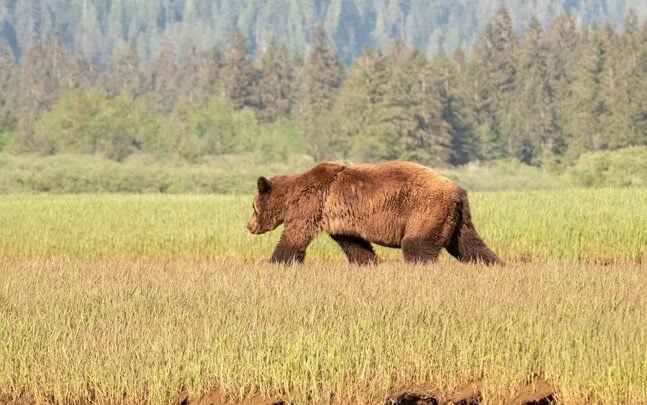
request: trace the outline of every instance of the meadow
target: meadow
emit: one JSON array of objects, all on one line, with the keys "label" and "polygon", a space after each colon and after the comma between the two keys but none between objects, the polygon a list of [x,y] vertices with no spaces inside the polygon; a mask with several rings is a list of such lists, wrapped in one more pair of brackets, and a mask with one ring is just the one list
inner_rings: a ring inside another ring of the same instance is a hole
[{"label": "meadow", "polygon": [[280,232],[254,237],[244,228],[251,211],[251,196],[187,195],[0,195],[0,403],[176,403],[241,402],[269,403],[281,399],[298,403],[383,403],[389,394],[406,388],[426,392],[442,402],[470,384],[476,385],[481,403],[519,402],[518,393],[532,381],[546,381],[559,403],[647,403],[647,281],[645,264],[647,252],[647,189],[574,189],[519,192],[470,193],[470,202],[476,227],[489,245],[508,263],[501,268],[459,264],[445,253],[437,264],[426,266],[405,265],[398,250],[378,249],[385,263],[364,269],[346,264],[340,250],[324,235],[313,243],[303,266],[275,267],[266,263]]}]

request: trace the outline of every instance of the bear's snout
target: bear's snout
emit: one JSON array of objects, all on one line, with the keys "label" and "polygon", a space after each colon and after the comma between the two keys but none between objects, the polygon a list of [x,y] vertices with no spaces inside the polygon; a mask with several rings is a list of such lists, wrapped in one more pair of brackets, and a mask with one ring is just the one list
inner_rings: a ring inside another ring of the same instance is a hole
[{"label": "bear's snout", "polygon": [[258,223],[255,218],[256,217],[252,217],[249,221],[247,225],[247,229],[253,234],[260,234],[260,226],[259,228]]}]

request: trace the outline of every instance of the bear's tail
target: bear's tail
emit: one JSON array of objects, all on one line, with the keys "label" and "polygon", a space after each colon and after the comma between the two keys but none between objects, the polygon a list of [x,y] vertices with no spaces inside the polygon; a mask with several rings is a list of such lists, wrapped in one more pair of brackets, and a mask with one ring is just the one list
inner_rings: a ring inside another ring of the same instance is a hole
[{"label": "bear's tail", "polygon": [[457,222],[452,236],[447,247],[447,251],[453,256],[463,262],[480,262],[487,265],[498,264],[503,264],[502,260],[488,247],[477,232],[472,222],[467,195],[463,190],[460,197],[457,207]]}]

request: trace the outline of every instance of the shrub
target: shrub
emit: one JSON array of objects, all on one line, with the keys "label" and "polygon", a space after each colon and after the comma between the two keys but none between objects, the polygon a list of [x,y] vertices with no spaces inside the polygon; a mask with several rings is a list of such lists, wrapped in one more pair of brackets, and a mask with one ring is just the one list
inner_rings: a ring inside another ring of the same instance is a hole
[{"label": "shrub", "polygon": [[580,157],[574,166],[567,169],[565,176],[571,184],[587,187],[603,187],[607,186],[616,187],[642,187],[647,186],[647,146],[637,146],[611,151],[602,151],[586,154]]}]

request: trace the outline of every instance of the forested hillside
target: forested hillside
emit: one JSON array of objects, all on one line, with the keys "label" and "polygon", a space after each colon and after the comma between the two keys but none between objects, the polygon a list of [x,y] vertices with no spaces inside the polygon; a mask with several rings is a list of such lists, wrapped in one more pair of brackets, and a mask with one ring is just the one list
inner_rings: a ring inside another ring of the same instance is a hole
[{"label": "forested hillside", "polygon": [[248,48],[253,52],[266,49],[272,40],[284,43],[289,51],[304,54],[311,48],[313,28],[321,24],[329,34],[333,47],[348,65],[367,46],[387,51],[396,39],[427,54],[442,49],[450,53],[458,46],[466,48],[474,44],[499,6],[505,5],[510,12],[517,34],[521,34],[534,15],[545,29],[560,13],[569,12],[578,26],[610,22],[615,29],[620,28],[628,11],[633,8],[642,22],[647,14],[647,0],[543,0],[539,1],[505,0],[248,0],[6,0],[0,2],[0,35],[8,40],[19,60],[35,40],[58,40],[83,53],[94,62],[104,63],[115,53],[126,48],[130,40],[136,39],[140,57],[147,58],[159,52],[165,41],[170,40],[178,51],[185,41],[191,41],[203,50],[217,46],[225,48],[229,32],[237,26],[248,39]]},{"label": "forested hillside", "polygon": [[[178,51],[170,38],[164,38],[159,52],[144,60],[134,39],[100,66],[56,37],[33,41],[17,65],[8,41],[0,41],[0,150],[16,155],[88,155],[116,161],[205,163],[231,156],[253,156],[255,164],[330,159],[354,162],[405,159],[441,168],[510,158],[555,174],[577,163],[580,156],[592,152],[647,145],[647,23],[641,23],[636,12],[629,11],[620,30],[610,24],[579,26],[573,16],[561,13],[545,30],[539,20],[533,17],[525,28],[516,27],[508,10],[500,7],[472,47],[428,55],[397,40],[385,52],[367,47],[349,67],[343,64],[323,26],[313,31],[311,49],[303,56],[290,52],[286,44],[275,40],[255,56],[250,52],[249,39],[239,30],[230,31],[226,46],[202,49],[192,42],[185,42]],[[635,150],[624,156],[632,162],[643,152]],[[602,168],[588,159],[587,167]],[[629,179],[626,183],[639,184],[644,180]],[[602,158],[619,163],[624,158]]]}]

